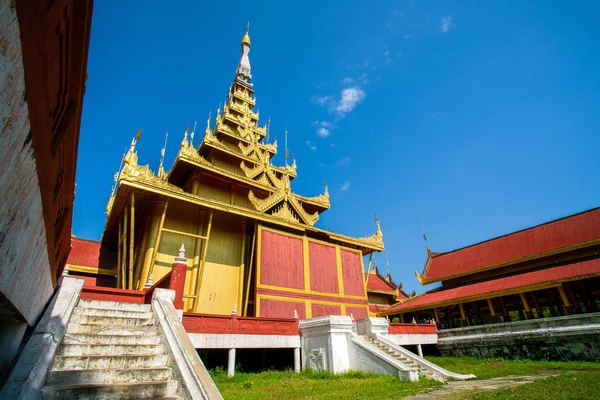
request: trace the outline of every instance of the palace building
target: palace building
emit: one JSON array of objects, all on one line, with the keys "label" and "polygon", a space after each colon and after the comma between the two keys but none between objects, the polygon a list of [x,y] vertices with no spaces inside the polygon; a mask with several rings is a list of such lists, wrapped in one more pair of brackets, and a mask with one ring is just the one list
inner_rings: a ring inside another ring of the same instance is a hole
[{"label": "palace building", "polygon": [[[556,356],[566,358],[565,354],[575,353],[576,358],[591,358],[600,351],[600,344],[597,339],[596,321],[600,304],[600,208],[596,208],[449,252],[434,252],[427,245],[427,257],[423,271],[415,274],[422,285],[441,282],[441,286],[421,294],[404,299],[389,307],[377,307],[378,316],[398,317],[402,322],[434,320],[440,329],[438,347],[449,354],[500,355],[494,352],[491,338],[502,336],[508,341],[497,345],[516,348],[514,339],[520,329],[533,334],[521,343],[540,348],[540,342],[552,343],[560,338],[561,344],[572,342],[581,347],[586,342],[586,348],[566,349]],[[444,345],[444,335],[452,338],[452,344]],[[528,321],[545,319],[538,324]]]},{"label": "palace building", "polygon": [[274,165],[272,159],[278,152],[278,142],[271,138],[268,121],[260,119],[250,65],[250,38],[247,32],[242,40],[240,61],[223,107],[218,110],[214,121],[209,116],[202,140],[196,145],[196,129],[186,129],[173,166],[166,172],[162,160],[156,172],[139,162],[135,144],[140,139],[141,129],[123,160],[123,167],[115,176],[115,183],[106,209],[107,220],[100,244],[74,238],[71,256],[67,263],[71,275],[85,278],[90,285],[140,291],[167,277],[182,243],[188,256],[183,308],[185,312],[230,315],[233,307],[242,316],[291,318],[295,315],[302,319],[327,315],[351,315],[356,319],[368,316],[370,297],[373,289],[395,298],[400,295],[390,282],[381,281],[377,274],[364,275],[363,256],[384,250],[383,236],[377,220],[375,234],[361,238],[355,238],[315,227],[320,215],[330,207],[329,195],[326,184],[323,193],[310,197],[295,193],[292,188],[297,172],[296,159],[290,161],[285,148],[285,165]]}]

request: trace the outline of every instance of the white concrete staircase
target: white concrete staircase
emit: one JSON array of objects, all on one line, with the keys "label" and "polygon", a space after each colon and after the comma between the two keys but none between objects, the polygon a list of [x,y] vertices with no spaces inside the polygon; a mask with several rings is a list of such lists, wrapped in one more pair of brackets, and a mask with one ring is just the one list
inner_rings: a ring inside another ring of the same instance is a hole
[{"label": "white concrete staircase", "polygon": [[436,374],[431,370],[420,363],[416,361],[411,359],[387,345],[378,340],[365,335],[361,337],[367,342],[377,347],[411,369],[417,370],[420,375],[430,379],[440,380]]},{"label": "white concrete staircase", "polygon": [[136,399],[140,398],[163,399],[182,399],[183,393],[172,366],[173,361],[166,347],[168,346],[156,323],[151,306],[125,303],[80,300],[72,315],[63,340],[59,347],[42,392],[42,399]]},{"label": "white concrete staircase", "polygon": [[394,344],[383,336],[377,336],[377,338],[367,335],[359,336],[366,342],[378,348],[408,367],[418,371],[419,375],[431,379],[437,380],[442,382],[446,382],[450,379],[461,380],[475,379],[475,375],[469,375],[457,374],[444,369],[437,365],[432,363],[405,349],[400,346]]}]

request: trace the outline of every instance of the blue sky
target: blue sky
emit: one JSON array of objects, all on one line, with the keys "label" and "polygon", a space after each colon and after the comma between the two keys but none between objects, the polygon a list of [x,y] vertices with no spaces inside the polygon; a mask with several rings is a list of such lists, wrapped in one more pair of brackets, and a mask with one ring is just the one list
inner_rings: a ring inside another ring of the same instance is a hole
[{"label": "blue sky", "polygon": [[[326,177],[331,195],[332,209],[322,214],[318,226],[357,237],[374,233],[373,212],[379,213],[392,276],[409,291],[423,291],[414,277],[414,270],[421,271],[426,257],[421,225],[423,220],[432,250],[447,251],[600,205],[600,64],[598,15],[600,3],[594,1],[432,2],[258,2],[179,2],[139,1],[95,1],[80,141],[73,232],[78,237],[99,239],[104,226],[106,201],[122,156],[138,129],[145,129],[138,145],[139,162],[157,168],[166,130],[170,131],[165,165],[171,166],[186,127],[196,120],[203,129],[208,113],[224,101],[238,62],[246,21],[250,20],[252,74],[261,118],[272,117],[271,129],[281,146],[287,126],[290,152],[296,155],[299,175],[292,185],[295,192],[308,196],[320,194]],[[385,274],[386,253],[375,257]],[[273,162],[283,164],[283,150]]]}]

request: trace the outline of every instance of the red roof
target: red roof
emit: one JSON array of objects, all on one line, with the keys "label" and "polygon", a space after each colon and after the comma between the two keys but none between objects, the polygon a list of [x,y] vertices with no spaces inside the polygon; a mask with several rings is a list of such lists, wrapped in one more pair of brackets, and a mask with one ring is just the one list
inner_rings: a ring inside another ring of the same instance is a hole
[{"label": "red roof", "polygon": [[98,268],[99,264],[100,242],[89,240],[76,238],[72,238],[71,245],[71,250],[66,263],[72,265],[92,267]]},{"label": "red roof", "polygon": [[436,292],[428,293],[413,298],[401,304],[397,304],[386,310],[386,314],[398,311],[429,308],[438,305],[458,302],[470,298],[491,298],[513,289],[522,289],[522,291],[530,291],[536,285],[573,280],[591,276],[600,275],[600,258],[576,263],[493,280]]},{"label": "red roof", "polygon": [[557,250],[570,248],[583,243],[593,241],[600,241],[600,207],[577,214],[493,239],[450,252],[429,256],[422,275],[426,282],[439,281],[452,276],[466,275],[487,267],[506,265],[532,258],[540,257]]},{"label": "red roof", "polygon": [[393,295],[394,289],[392,286],[379,276],[375,274],[365,274],[365,280],[368,275],[367,290],[371,290],[389,293]]}]

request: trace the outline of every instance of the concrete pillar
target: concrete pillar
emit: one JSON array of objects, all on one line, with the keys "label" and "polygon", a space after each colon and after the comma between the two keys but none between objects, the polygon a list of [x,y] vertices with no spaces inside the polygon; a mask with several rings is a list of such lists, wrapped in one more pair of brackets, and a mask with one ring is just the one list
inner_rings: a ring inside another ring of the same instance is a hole
[{"label": "concrete pillar", "polygon": [[422,346],[423,345],[419,344],[417,346],[418,356],[422,358],[423,356]]},{"label": "concrete pillar", "polygon": [[294,371],[298,373],[301,369],[300,354],[300,348],[296,347],[298,348],[294,348]]},{"label": "concrete pillar", "polygon": [[228,377],[233,377],[235,373],[235,366],[236,350],[234,347],[233,349],[229,349],[228,356],[228,369],[227,371]]}]

